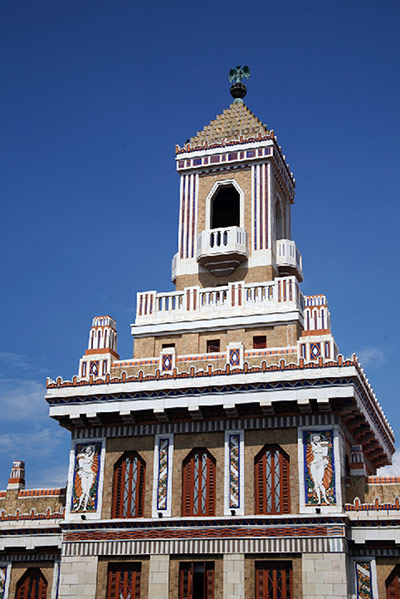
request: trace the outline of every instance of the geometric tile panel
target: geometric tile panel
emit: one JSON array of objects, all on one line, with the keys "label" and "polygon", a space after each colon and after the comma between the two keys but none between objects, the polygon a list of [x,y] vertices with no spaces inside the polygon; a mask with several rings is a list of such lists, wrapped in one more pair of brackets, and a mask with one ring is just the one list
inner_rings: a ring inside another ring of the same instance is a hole
[{"label": "geometric tile panel", "polygon": [[158,472],[158,480],[157,503],[157,510],[167,510],[167,501],[168,479],[168,462],[169,446],[170,442],[168,438],[159,440]]},{"label": "geometric tile panel", "polygon": [[240,366],[240,349],[238,348],[236,349],[230,349],[229,352],[229,364],[234,367],[236,366]]},{"label": "geometric tile panel", "polygon": [[372,594],[371,567],[371,561],[366,561],[364,562],[356,562],[355,564],[357,587],[357,599],[372,599],[373,595]]},{"label": "geometric tile panel", "polygon": [[229,436],[229,509],[236,509],[240,508],[240,459],[239,455],[240,445],[240,434],[233,434]]},{"label": "geometric tile panel", "polygon": [[173,363],[173,355],[171,354],[163,354],[162,356],[161,369],[163,372],[167,372],[172,371]]},{"label": "geometric tile panel", "polygon": [[89,371],[90,375],[97,376],[99,375],[99,361],[97,360],[95,361],[91,361],[90,363],[90,367]]},{"label": "geometric tile panel", "polygon": [[5,596],[6,576],[7,572],[7,567],[0,567],[0,599],[3,599]]},{"label": "geometric tile panel", "polygon": [[320,357],[321,353],[321,344],[319,343],[313,342],[315,343],[310,343],[310,359],[316,359]]}]

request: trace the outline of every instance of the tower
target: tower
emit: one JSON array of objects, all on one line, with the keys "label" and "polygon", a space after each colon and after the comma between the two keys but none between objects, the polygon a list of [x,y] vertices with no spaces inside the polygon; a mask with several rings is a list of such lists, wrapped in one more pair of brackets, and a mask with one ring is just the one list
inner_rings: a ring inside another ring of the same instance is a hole
[{"label": "tower", "polygon": [[[0,493],[0,499],[19,516],[4,512],[0,524],[0,576],[8,577],[11,589],[51,588],[54,598],[168,599],[338,599],[399,596],[400,551],[397,547],[400,479],[377,476],[377,468],[390,463],[394,448],[394,434],[356,356],[342,357],[332,335],[330,314],[325,294],[305,295],[301,292],[302,260],[291,234],[291,206],[294,201],[294,180],[274,134],[245,106],[247,67],[231,69],[233,103],[182,146],[176,146],[176,165],[180,180],[178,243],[172,266],[173,292],[142,291],[137,294],[136,317],[131,329],[134,339],[134,356],[120,359],[117,353],[115,321],[109,316],[94,317],[89,336],[89,345],[72,380],[48,380],[46,397],[52,417],[72,433],[67,490],[24,490],[22,470],[9,481],[18,485]],[[29,497],[51,497],[52,504],[39,531],[30,522],[45,515],[26,508]],[[14,558],[24,533],[29,542]],[[35,565],[20,572],[15,562]]]}]

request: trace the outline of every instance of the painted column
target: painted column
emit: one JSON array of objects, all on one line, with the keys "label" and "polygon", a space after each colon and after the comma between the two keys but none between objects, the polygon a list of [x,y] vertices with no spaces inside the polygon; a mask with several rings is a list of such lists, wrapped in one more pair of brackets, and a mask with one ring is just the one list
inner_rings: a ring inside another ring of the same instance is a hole
[{"label": "painted column", "polygon": [[160,599],[169,597],[169,555],[150,555],[149,574],[149,586],[148,599]]},{"label": "painted column", "polygon": [[223,599],[243,599],[245,596],[244,586],[245,576],[245,561],[244,554],[225,554],[223,557]]}]

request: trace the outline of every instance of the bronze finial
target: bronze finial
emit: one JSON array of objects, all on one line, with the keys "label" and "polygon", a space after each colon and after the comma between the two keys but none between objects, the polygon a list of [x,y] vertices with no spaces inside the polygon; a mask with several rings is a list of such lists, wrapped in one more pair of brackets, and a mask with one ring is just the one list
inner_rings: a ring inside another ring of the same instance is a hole
[{"label": "bronze finial", "polygon": [[229,74],[229,80],[234,83],[231,85],[230,92],[235,102],[242,102],[247,92],[247,87],[242,81],[243,78],[249,79],[250,75],[250,70],[248,66],[243,66],[239,65],[234,69],[230,69]]}]

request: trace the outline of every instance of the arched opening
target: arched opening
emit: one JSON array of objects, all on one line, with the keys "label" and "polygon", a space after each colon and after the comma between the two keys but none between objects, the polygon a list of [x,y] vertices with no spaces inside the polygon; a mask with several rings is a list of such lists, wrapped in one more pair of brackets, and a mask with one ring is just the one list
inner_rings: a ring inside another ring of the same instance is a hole
[{"label": "arched opening", "polygon": [[275,216],[276,238],[278,240],[283,239],[285,238],[284,231],[284,223],[283,212],[281,203],[278,199],[276,202]]},{"label": "arched opening", "polygon": [[240,195],[233,185],[225,185],[218,188],[211,202],[211,229],[224,228],[235,226],[240,226]]},{"label": "arched opening", "polygon": [[17,584],[16,595],[16,599],[46,599],[47,595],[47,581],[39,568],[29,568],[19,580]]},{"label": "arched opening", "polygon": [[215,504],[216,462],[214,457],[204,448],[194,448],[183,461],[182,516],[202,516],[215,515]]},{"label": "arched opening", "polygon": [[290,512],[290,492],[289,457],[283,449],[278,445],[265,445],[255,458],[255,508],[256,514],[281,514]]},{"label": "arched opening", "polygon": [[134,451],[123,454],[114,467],[113,499],[112,518],[130,518],[143,517],[145,484],[145,470],[146,466],[145,462],[137,452]]},{"label": "arched opening", "polygon": [[386,587],[387,599],[400,599],[400,565],[397,565],[392,571],[388,578],[387,578],[385,583]]}]

